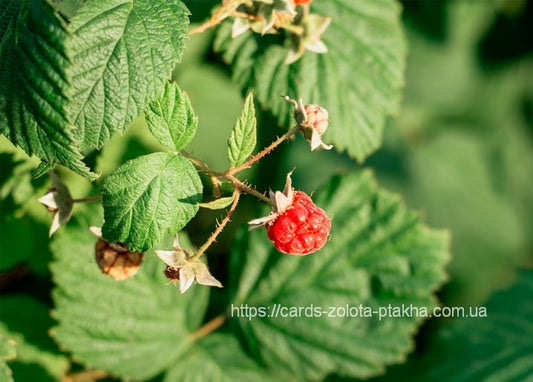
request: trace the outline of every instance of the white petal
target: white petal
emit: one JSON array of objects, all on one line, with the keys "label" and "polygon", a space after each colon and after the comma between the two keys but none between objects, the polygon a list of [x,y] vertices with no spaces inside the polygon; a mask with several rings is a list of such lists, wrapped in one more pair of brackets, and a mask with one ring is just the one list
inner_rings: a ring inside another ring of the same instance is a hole
[{"label": "white petal", "polygon": [[329,150],[334,146],[330,145],[327,145],[323,143],[320,136],[316,130],[313,130],[310,143],[311,145],[311,151],[314,151],[316,148],[321,147],[327,150]]},{"label": "white petal", "polygon": [[101,228],[99,227],[94,226],[90,226],[89,229],[94,235],[100,238],[102,237]]},{"label": "white petal", "polygon": [[[283,194],[289,198],[292,199],[292,181],[291,176],[294,170],[294,168],[287,174],[286,178],[286,182],[284,187]],[[302,104],[302,100],[300,99],[299,101],[301,105]]]},{"label": "white petal", "polygon": [[326,45],[320,40],[310,40],[306,42],[305,43],[305,48],[310,51],[323,54],[328,52],[328,49]]},{"label": "white petal", "polygon": [[40,198],[39,197],[38,201],[46,206],[51,208],[53,209],[57,209],[59,208],[57,204],[55,199],[55,195],[57,191],[51,191],[46,194]]},{"label": "white petal", "polygon": [[53,218],[49,232],[49,236],[50,238],[53,234],[60,226],[61,225],[59,221],[59,213],[57,212],[55,213],[54,214]]},{"label": "white petal", "polygon": [[249,228],[249,231],[252,231],[251,230],[263,227],[265,224],[274,219],[275,215],[274,214],[270,214],[270,215],[255,219],[252,220],[247,223],[251,225]]},{"label": "white petal", "polygon": [[243,18],[236,18],[233,24],[232,29],[232,35],[231,33],[232,38],[235,38],[245,32],[249,29],[250,29],[250,24],[248,20]]},{"label": "white petal", "polygon": [[215,286],[221,288],[223,287],[221,283],[215,278],[211,275],[207,267],[205,267],[196,275],[196,279],[199,284],[210,286]]},{"label": "white petal", "polygon": [[283,193],[279,191],[276,191],[275,196],[276,213],[277,212],[283,212],[290,206],[292,202],[291,198],[288,197]]},{"label": "white petal", "polygon": [[296,51],[291,49],[288,53],[286,58],[284,62],[287,65],[289,65],[295,62],[301,57],[302,53],[301,51]]},{"label": "white petal", "polygon": [[179,273],[180,287],[180,294],[182,294],[188,290],[193,283],[195,278],[195,275],[192,270],[186,267],[180,269]]},{"label": "white petal", "polygon": [[181,264],[179,261],[178,256],[176,256],[176,251],[155,250],[156,255],[166,264],[174,268],[178,268]]}]

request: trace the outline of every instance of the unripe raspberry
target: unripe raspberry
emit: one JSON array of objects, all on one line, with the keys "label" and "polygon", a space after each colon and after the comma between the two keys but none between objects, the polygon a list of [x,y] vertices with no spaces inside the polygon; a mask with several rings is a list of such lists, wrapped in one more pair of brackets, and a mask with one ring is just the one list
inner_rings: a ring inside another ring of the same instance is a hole
[{"label": "unripe raspberry", "polygon": [[268,236],[278,250],[285,253],[296,255],[306,255],[316,251],[323,247],[327,240],[331,226],[330,220],[324,211],[315,205],[309,196],[300,191],[295,191],[292,204],[284,211],[276,216],[275,220],[268,223]]},{"label": "unripe raspberry", "polygon": [[314,129],[319,135],[323,135],[326,131],[329,123],[329,119],[328,111],[324,108],[320,106],[312,104],[304,106],[304,111],[307,117],[307,121],[301,125]]},{"label": "unripe raspberry", "polygon": [[287,96],[282,97],[294,106],[294,118],[305,139],[311,143],[311,152],[320,147],[329,151],[333,146],[324,143],[321,138],[328,128],[329,120],[329,115],[326,109],[318,105],[312,104],[304,105],[301,98],[297,101],[292,99]]}]

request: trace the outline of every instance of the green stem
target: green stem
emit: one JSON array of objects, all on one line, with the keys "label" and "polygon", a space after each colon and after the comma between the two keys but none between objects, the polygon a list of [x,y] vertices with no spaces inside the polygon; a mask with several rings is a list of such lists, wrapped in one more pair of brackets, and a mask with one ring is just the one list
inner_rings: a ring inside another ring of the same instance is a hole
[{"label": "green stem", "polygon": [[85,198],[73,199],[72,202],[75,203],[82,203],[89,202],[98,201],[102,200],[102,196],[98,195],[98,196],[87,197]]},{"label": "green stem", "polygon": [[233,175],[239,172],[252,166],[253,164],[267,155],[281,143],[295,134],[300,130],[300,127],[297,125],[278,138],[267,147],[257,154],[251,157],[250,159],[239,166],[231,168],[226,172],[227,176]]},{"label": "green stem", "polygon": [[229,221],[238,204],[240,196],[240,188],[235,188],[233,195],[233,202],[224,219],[218,224],[216,229],[210,236],[206,242],[199,248],[199,250],[190,257],[190,261],[196,259],[203,255],[205,252],[216,239],[219,234],[221,233],[225,226]]}]

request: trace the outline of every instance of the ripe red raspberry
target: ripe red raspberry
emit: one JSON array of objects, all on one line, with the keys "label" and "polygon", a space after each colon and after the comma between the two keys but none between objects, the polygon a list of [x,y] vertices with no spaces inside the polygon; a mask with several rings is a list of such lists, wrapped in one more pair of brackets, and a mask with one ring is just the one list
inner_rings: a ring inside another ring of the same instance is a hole
[{"label": "ripe red raspberry", "polygon": [[292,203],[285,211],[277,215],[276,219],[268,223],[268,236],[278,250],[287,254],[300,255],[306,255],[316,251],[323,247],[326,242],[331,226],[330,220],[324,211],[320,208],[316,206],[308,195],[301,191],[295,191]]},{"label": "ripe red raspberry", "polygon": [[298,4],[303,5],[309,4],[313,1],[311,0],[294,0],[295,5],[300,5]]}]

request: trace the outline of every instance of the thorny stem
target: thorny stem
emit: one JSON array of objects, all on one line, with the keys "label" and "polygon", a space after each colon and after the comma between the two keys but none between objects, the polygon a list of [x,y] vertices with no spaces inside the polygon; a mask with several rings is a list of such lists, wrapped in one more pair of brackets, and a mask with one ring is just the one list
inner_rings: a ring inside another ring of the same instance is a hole
[{"label": "thorny stem", "polygon": [[272,201],[263,194],[239,180],[239,179],[232,175],[228,175],[228,179],[240,190],[252,195],[265,202],[271,205],[273,205]]},{"label": "thorny stem", "polygon": [[222,326],[226,320],[227,317],[226,314],[221,314],[205,324],[197,330],[191,334],[188,338],[190,342],[194,342],[201,338],[205,336]]},{"label": "thorny stem", "polygon": [[102,196],[98,195],[98,196],[87,197],[85,198],[73,199],[72,202],[75,203],[82,203],[89,202],[98,201],[102,200]]},{"label": "thorny stem", "polygon": [[190,261],[199,258],[209,247],[213,243],[229,221],[238,204],[241,192],[239,188],[235,188],[233,195],[233,202],[231,206],[223,220],[218,224],[215,230],[204,244],[200,247],[196,253],[190,257]]},{"label": "thorny stem", "polygon": [[278,138],[267,147],[244,163],[236,167],[231,168],[225,172],[217,172],[213,171],[204,163],[200,160],[195,158],[189,153],[182,151],[181,153],[185,156],[198,168],[209,176],[213,180],[229,180],[235,187],[235,188],[252,195],[265,202],[271,205],[273,204],[268,197],[254,189],[238,179],[235,174],[248,168],[271,152],[284,141],[300,131],[300,127],[297,125]]},{"label": "thorny stem", "polygon": [[213,243],[229,221],[238,204],[241,192],[245,192],[254,196],[272,206],[273,202],[263,194],[251,187],[234,176],[234,174],[250,167],[259,160],[270,153],[274,149],[284,141],[294,135],[300,130],[300,126],[296,125],[284,134],[278,138],[267,147],[257,154],[253,156],[247,161],[239,166],[231,168],[225,172],[217,172],[213,171],[202,161],[195,158],[190,154],[184,151],[181,152],[185,156],[199,169],[207,174],[212,180],[216,188],[215,182],[219,182],[224,179],[229,181],[234,185],[233,200],[231,206],[223,220],[217,226],[215,230],[206,241],[189,259],[192,260],[196,259],[203,255],[205,252]]},{"label": "thorny stem", "polygon": [[247,161],[239,166],[229,169],[225,174],[229,176],[248,168],[256,162],[268,154],[280,144],[285,140],[289,138],[300,130],[300,126],[296,125],[284,134],[278,138],[267,147],[257,154],[253,156]]},{"label": "thorny stem", "polygon": [[235,13],[237,8],[242,4],[246,2],[242,0],[231,0],[229,1],[224,1],[222,7],[214,13],[212,17],[207,21],[197,27],[190,30],[188,35],[192,35],[202,33],[206,30],[220,23],[225,19]]}]

